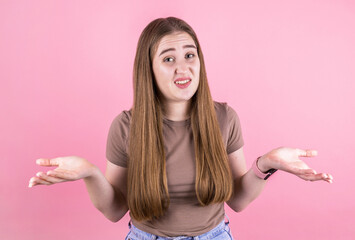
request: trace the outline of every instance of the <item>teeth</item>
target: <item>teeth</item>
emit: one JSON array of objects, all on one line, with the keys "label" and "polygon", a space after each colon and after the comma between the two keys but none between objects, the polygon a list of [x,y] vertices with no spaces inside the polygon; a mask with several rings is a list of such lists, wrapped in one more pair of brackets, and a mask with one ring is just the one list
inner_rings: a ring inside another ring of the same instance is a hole
[{"label": "teeth", "polygon": [[174,83],[180,84],[184,84],[190,81],[189,79],[181,81],[177,81]]}]

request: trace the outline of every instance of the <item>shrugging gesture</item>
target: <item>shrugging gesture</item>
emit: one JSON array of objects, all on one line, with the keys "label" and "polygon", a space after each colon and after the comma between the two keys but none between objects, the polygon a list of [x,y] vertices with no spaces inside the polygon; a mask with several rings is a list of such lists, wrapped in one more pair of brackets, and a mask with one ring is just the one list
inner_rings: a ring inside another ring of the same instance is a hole
[{"label": "shrugging gesture", "polygon": [[259,158],[257,162],[257,166],[261,172],[266,172],[270,169],[276,169],[291,173],[305,180],[310,181],[314,181],[323,180],[332,183],[333,178],[330,174],[324,173],[318,173],[313,169],[308,166],[305,162],[300,159],[300,157],[313,157],[317,155],[317,150],[304,150],[295,148],[281,147],[271,151]]}]

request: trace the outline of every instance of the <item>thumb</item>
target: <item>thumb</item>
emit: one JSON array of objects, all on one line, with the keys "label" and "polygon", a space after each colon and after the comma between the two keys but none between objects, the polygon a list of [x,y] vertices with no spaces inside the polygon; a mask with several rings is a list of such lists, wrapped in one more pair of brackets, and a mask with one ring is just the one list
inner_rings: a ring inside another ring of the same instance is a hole
[{"label": "thumb", "polygon": [[57,158],[51,159],[41,158],[36,160],[36,164],[43,166],[58,166],[60,162],[61,161]]},{"label": "thumb", "polygon": [[318,152],[315,150],[306,150],[298,149],[298,156],[301,157],[312,157],[317,156]]}]

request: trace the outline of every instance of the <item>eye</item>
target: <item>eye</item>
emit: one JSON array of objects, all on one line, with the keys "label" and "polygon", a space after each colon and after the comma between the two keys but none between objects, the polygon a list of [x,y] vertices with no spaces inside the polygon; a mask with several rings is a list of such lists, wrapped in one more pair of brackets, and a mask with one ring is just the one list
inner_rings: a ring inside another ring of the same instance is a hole
[{"label": "eye", "polygon": [[171,62],[175,60],[171,57],[166,57],[166,59],[165,57],[163,61],[166,62]]},{"label": "eye", "polygon": [[196,55],[195,54],[189,53],[187,55],[186,53],[186,58],[192,58]]}]

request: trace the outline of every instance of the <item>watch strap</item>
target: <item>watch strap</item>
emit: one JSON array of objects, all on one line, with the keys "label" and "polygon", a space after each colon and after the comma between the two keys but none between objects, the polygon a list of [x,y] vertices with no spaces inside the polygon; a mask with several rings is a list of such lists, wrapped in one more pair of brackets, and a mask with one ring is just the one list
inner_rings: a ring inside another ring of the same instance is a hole
[{"label": "watch strap", "polygon": [[259,156],[253,163],[252,165],[252,169],[256,176],[262,179],[267,180],[271,175],[277,171],[277,169],[270,169],[265,173],[261,172],[259,168],[257,167],[257,163],[260,158]]}]

